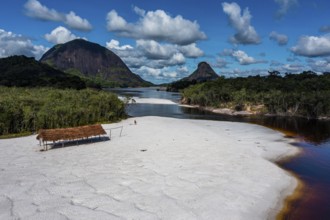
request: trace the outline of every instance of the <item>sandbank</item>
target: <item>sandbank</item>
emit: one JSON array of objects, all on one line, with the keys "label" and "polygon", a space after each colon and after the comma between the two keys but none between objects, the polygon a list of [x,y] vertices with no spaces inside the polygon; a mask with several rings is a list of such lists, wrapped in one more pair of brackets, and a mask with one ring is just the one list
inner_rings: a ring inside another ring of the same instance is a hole
[{"label": "sandbank", "polygon": [[295,178],[271,161],[299,152],[296,148],[290,145],[288,139],[284,139],[280,133],[257,125],[242,123],[165,118],[159,117],[141,117],[139,118],[130,118],[119,123],[102,125],[106,129],[124,125],[122,136],[119,138],[119,130],[112,130],[112,140],[70,146],[42,152],[35,135],[12,139],[0,140],[0,219],[150,219],[265,219],[275,217],[270,215],[278,211],[278,204],[288,196],[297,185]]},{"label": "sandbank", "polygon": [[[131,97],[130,101],[128,102],[131,104],[137,103],[140,104],[155,104],[172,105],[176,105],[179,104],[174,102],[174,101],[168,99],[154,98],[145,98],[135,97]],[[125,98],[120,96],[118,98],[122,100],[125,100]]]}]

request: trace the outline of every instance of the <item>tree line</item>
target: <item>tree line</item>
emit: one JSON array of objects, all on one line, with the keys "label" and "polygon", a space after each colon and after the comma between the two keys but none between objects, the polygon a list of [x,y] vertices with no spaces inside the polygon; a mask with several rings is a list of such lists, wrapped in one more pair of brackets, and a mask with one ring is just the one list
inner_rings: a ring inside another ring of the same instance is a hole
[{"label": "tree line", "polygon": [[36,132],[40,129],[59,128],[70,127],[105,122],[111,122],[119,120],[126,117],[125,108],[125,104],[118,99],[116,95],[108,92],[89,89],[79,90],[68,89],[64,90],[51,88],[28,88],[6,87],[0,86],[0,135],[4,135],[28,132]]},{"label": "tree line", "polygon": [[326,73],[319,75],[309,70],[299,74],[286,74],[282,77],[277,71],[273,71],[267,76],[250,76],[245,78],[241,77],[235,78],[227,78],[221,77],[214,81],[207,82],[200,84],[192,85],[182,90],[183,102],[189,104],[219,108],[229,108],[235,110],[255,110],[262,114],[269,113],[279,115],[301,116],[311,118],[330,117],[330,74]]}]

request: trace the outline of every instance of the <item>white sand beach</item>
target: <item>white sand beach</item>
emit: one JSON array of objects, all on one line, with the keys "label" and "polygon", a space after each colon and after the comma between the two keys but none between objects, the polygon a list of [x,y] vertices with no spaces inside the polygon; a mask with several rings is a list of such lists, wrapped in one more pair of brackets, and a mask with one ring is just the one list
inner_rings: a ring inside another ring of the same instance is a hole
[{"label": "white sand beach", "polygon": [[[179,103],[176,103],[168,99],[154,98],[144,98],[136,97],[132,97],[129,103],[148,104],[155,104],[172,105],[176,105]],[[119,97],[119,99],[124,100],[125,100],[125,97]]]},{"label": "white sand beach", "polygon": [[[285,197],[291,193],[298,183],[295,179],[271,161],[294,154],[299,150],[288,144],[289,140],[283,138],[282,134],[260,126],[242,123],[179,119],[156,117],[129,118],[119,123],[102,125],[106,129],[124,125],[122,137],[119,137],[119,130],[112,130],[112,140],[71,146],[42,151],[35,135],[31,136],[0,141],[0,219],[144,219],[223,219],[227,220],[234,219],[254,220],[272,218],[279,208]],[[133,125],[135,119],[138,125]]]}]

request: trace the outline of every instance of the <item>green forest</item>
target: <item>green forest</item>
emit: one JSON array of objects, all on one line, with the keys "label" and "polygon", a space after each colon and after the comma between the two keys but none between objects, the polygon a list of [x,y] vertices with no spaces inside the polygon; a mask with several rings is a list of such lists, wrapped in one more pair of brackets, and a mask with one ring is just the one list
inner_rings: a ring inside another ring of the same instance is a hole
[{"label": "green forest", "polygon": [[277,71],[269,72],[269,76],[250,76],[245,78],[241,77],[235,78],[227,78],[221,77],[216,80],[200,84],[192,85],[182,90],[183,102],[187,104],[212,107],[217,108],[227,108],[238,111],[246,110],[262,114],[270,114],[290,116],[300,116],[310,118],[330,117],[330,73],[326,73],[319,75],[313,72],[308,71],[298,74],[286,74],[282,77]]},{"label": "green forest", "polygon": [[126,117],[125,108],[125,104],[118,99],[116,95],[108,92],[89,89],[80,90],[66,89],[65,90],[50,88],[28,88],[6,87],[0,86],[0,135],[17,134],[37,132],[39,129],[58,128],[77,126],[105,122],[110,122],[117,121]]}]

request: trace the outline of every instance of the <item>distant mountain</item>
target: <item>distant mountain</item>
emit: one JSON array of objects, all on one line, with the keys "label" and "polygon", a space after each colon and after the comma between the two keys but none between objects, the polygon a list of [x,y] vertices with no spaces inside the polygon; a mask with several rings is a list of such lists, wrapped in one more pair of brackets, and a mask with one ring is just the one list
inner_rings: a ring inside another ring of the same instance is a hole
[{"label": "distant mountain", "polygon": [[178,91],[192,85],[203,82],[214,80],[218,78],[219,77],[208,63],[204,62],[200,62],[197,68],[192,74],[187,77],[181,79],[172,83],[167,86],[167,91]]},{"label": "distant mountain", "polygon": [[132,73],[123,61],[114,53],[106,48],[95,43],[80,39],[75,40],[62,44],[58,44],[45,53],[40,60],[40,61],[65,72],[87,78],[99,82],[104,86],[116,86],[127,87],[148,86],[152,84],[144,80],[136,74]]},{"label": "distant mountain", "polygon": [[200,62],[198,65],[197,69],[190,75],[187,77],[180,80],[181,81],[190,81],[190,82],[194,81],[199,82],[203,82],[217,79],[219,77],[212,68],[207,62]]},{"label": "distant mountain", "polygon": [[25,56],[13,56],[9,57],[0,59],[0,85],[6,86],[27,87],[47,87],[64,88],[68,88],[81,89],[86,88],[85,82],[78,77],[63,72],[59,70],[53,68],[48,65],[41,63],[37,61],[33,58],[29,58]]}]

